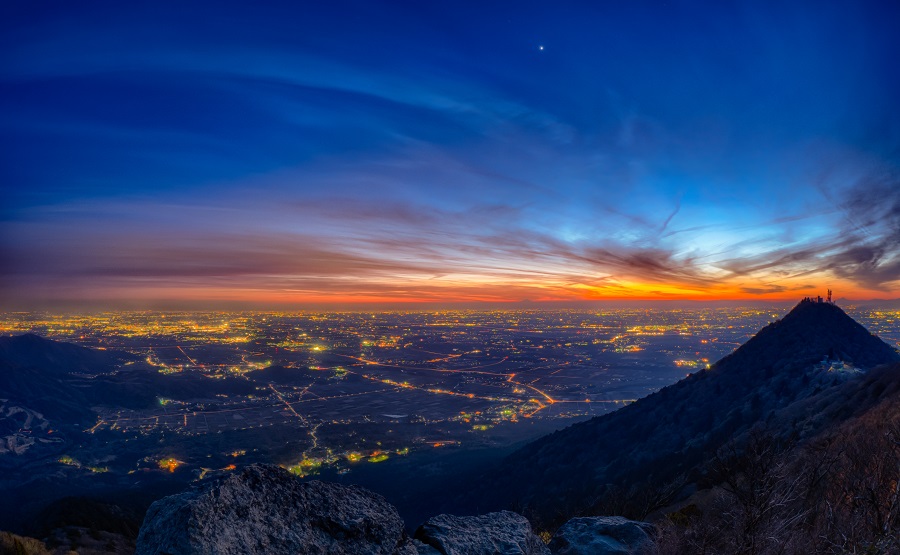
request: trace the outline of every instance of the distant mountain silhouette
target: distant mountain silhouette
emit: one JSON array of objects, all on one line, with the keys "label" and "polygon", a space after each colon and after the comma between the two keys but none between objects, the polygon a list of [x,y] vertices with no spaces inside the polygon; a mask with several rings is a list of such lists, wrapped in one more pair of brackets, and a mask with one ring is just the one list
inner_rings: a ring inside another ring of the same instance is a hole
[{"label": "distant mountain silhouette", "polygon": [[0,399],[8,399],[11,405],[18,405],[37,411],[53,421],[60,421],[71,424],[86,424],[92,421],[94,417],[84,393],[63,376],[50,375],[34,367],[18,367],[0,359]]},{"label": "distant mountain silhouette", "polygon": [[24,335],[0,337],[0,361],[20,367],[38,367],[57,374],[80,373],[94,374],[111,370],[123,362],[137,359],[134,355],[120,351],[90,349],[73,344],[46,339],[34,334],[22,334]]},{"label": "distant mountain silhouette", "polygon": [[500,467],[475,480],[476,488],[462,502],[462,509],[516,508],[549,525],[573,514],[595,511],[611,493],[643,484],[652,488],[681,476],[692,480],[721,445],[801,400],[814,398],[849,380],[852,372],[830,371],[820,364],[826,358],[864,369],[900,360],[897,352],[853,320],[836,305],[804,300],[781,320],[765,327],[744,345],[706,370],[695,374],[619,410],[567,428],[534,441],[506,458]]},{"label": "distant mountain silhouette", "polygon": [[213,380],[193,373],[165,375],[140,362],[123,368],[123,363],[138,361],[139,357],[130,353],[119,351],[91,349],[68,343],[46,339],[32,334],[0,337],[0,399],[8,399],[23,406],[40,412],[57,426],[61,424],[87,424],[97,421],[91,406],[108,406],[141,409],[155,405],[160,397],[179,399],[198,399],[209,398],[217,394],[244,395],[254,392],[254,384],[244,379]]},{"label": "distant mountain silhouette", "polygon": [[132,355],[123,352],[89,349],[77,345],[45,339],[33,334],[0,337],[0,397],[38,411],[49,418],[69,423],[88,423],[94,419],[89,400],[85,390],[74,385],[79,381],[77,374],[98,374],[112,371],[123,362],[135,359]]}]

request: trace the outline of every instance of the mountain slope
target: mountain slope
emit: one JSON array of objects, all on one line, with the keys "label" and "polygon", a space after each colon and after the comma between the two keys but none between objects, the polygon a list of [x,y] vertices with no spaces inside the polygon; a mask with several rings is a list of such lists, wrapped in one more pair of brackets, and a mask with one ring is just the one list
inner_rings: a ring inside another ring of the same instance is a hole
[{"label": "mountain slope", "polygon": [[849,421],[864,415],[878,405],[891,402],[900,407],[900,363],[892,363],[877,367],[863,374],[854,377],[841,385],[831,388],[792,404],[777,413],[767,421],[767,426],[773,433],[779,431],[796,435],[801,440],[835,429]]},{"label": "mountain slope", "polygon": [[500,467],[482,477],[463,505],[480,509],[507,506],[523,509],[540,521],[551,522],[560,517],[591,510],[613,490],[638,484],[657,485],[697,470],[726,441],[791,404],[819,394],[849,379],[847,372],[829,372],[816,365],[826,357],[842,360],[862,369],[900,360],[896,351],[860,326],[835,305],[803,301],[781,320],[767,326],[736,351],[715,364],[710,370],[699,372],[615,412],[580,423],[537,440],[509,456]]},{"label": "mountain slope", "polygon": [[96,420],[91,406],[112,406],[136,409],[142,409],[155,405],[160,397],[183,399],[209,398],[217,394],[238,395],[253,393],[254,385],[245,379],[212,380],[194,374],[164,375],[140,362],[125,367],[122,363],[139,361],[139,357],[127,352],[86,348],[78,345],[47,339],[31,334],[0,338],[0,398],[37,410],[49,418],[74,423],[87,423]]},{"label": "mountain slope", "polygon": [[896,363],[879,367],[828,390],[788,406],[761,426],[722,448],[709,465],[703,488],[677,505],[668,507],[656,524],[659,555],[692,555],[696,553],[757,553],[761,555],[787,555],[865,553],[900,553],[900,499],[896,490],[900,477],[900,364]]},{"label": "mountain slope", "polygon": [[73,386],[80,374],[100,374],[112,371],[123,362],[135,359],[132,355],[122,352],[91,349],[72,344],[45,339],[33,334],[0,337],[0,399],[7,399],[12,404],[18,404],[40,412],[49,418],[71,423],[81,422],[86,423],[94,419],[84,389]]},{"label": "mountain slope", "polygon": [[121,363],[138,358],[128,353],[85,348],[74,344],[45,339],[33,334],[22,334],[24,335],[0,337],[0,360],[17,367],[37,367],[59,375],[74,373],[95,374],[111,370]]}]

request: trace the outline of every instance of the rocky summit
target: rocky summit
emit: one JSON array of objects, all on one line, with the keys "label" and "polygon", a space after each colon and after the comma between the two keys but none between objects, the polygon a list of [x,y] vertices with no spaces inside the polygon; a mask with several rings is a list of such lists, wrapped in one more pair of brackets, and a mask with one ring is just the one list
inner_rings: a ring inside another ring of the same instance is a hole
[{"label": "rocky summit", "polygon": [[650,536],[654,526],[643,522],[638,522],[615,516],[617,517],[580,517],[571,519],[555,533],[549,545],[554,555],[650,555],[656,552],[656,546]]},{"label": "rocky summit", "polygon": [[279,467],[268,465],[252,465],[226,478],[207,482],[186,492],[168,497],[154,503],[147,513],[137,541],[136,555],[229,555],[233,554],[376,555],[614,555],[625,553],[643,553],[654,546],[645,531],[650,525],[616,517],[575,519],[560,530],[548,546],[534,533],[528,519],[514,512],[503,511],[477,516],[437,515],[418,528],[413,540],[407,536],[397,510],[380,496],[361,488],[317,481],[304,482]]},{"label": "rocky summit", "polygon": [[511,511],[501,511],[484,515],[463,517],[444,514],[432,518],[418,528],[414,538],[436,549],[435,553],[446,555],[492,554],[496,555],[549,555],[550,551],[533,532],[530,523],[523,516]]},{"label": "rocky summit", "polygon": [[137,541],[136,555],[191,554],[215,554],[220,555],[293,553],[343,555],[416,554],[415,548],[405,535],[403,523],[397,511],[380,496],[361,488],[316,481],[302,482],[279,467],[267,465],[252,465],[228,477],[155,502],[148,511]]}]

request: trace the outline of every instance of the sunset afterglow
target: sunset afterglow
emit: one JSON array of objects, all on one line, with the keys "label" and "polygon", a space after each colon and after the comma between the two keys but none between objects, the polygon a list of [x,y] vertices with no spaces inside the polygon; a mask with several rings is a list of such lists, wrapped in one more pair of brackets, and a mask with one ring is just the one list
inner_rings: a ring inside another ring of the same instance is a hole
[{"label": "sunset afterglow", "polygon": [[0,66],[4,181],[0,223],[0,304],[12,309],[72,302],[135,306],[171,303],[309,306],[438,303],[508,303],[618,299],[795,299],[833,289],[841,299],[891,298],[900,295],[900,131],[897,15],[864,3],[815,7],[814,19],[801,4],[770,10],[755,5],[603,3],[558,10],[551,5],[460,4],[413,6],[366,3],[235,7],[216,4],[137,8],[126,3],[57,5],[52,12],[28,3],[3,9]]}]

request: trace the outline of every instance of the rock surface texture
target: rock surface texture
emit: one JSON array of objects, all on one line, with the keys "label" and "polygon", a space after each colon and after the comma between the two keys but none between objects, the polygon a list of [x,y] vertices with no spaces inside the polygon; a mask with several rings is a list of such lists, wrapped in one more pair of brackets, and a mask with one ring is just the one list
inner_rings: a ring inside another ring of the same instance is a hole
[{"label": "rock surface texture", "polygon": [[653,529],[651,524],[629,520],[622,517],[582,517],[571,519],[556,532],[548,546],[554,555],[649,555],[654,552],[656,546],[646,531]]},{"label": "rock surface texture", "polygon": [[[526,518],[509,510],[477,516],[461,517],[443,514],[432,518],[418,528],[415,534],[415,539],[432,547],[437,553],[444,555],[550,555],[548,548],[533,532],[530,524]],[[421,549],[419,553],[428,553]]]},{"label": "rock surface texture", "polygon": [[295,553],[332,555],[383,554],[414,555],[418,548],[405,536],[403,522],[395,508],[378,495],[361,488],[315,481],[303,483],[278,466],[252,465],[226,478],[155,502],[148,510],[137,541],[136,555],[165,554],[214,554],[218,555]]}]

